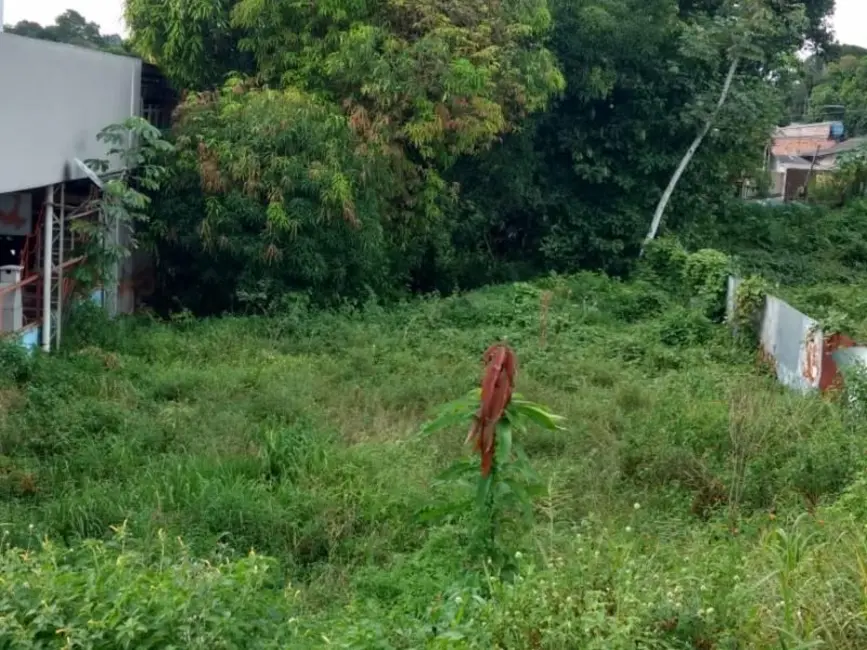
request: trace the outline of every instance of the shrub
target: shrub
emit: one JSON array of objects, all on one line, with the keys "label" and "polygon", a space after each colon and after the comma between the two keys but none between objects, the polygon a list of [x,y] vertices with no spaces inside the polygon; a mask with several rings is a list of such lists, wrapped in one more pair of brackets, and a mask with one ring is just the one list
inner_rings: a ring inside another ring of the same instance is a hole
[{"label": "shrub", "polygon": [[686,347],[703,344],[710,340],[713,335],[713,325],[706,315],[700,311],[681,307],[671,309],[657,321],[658,334],[661,342],[668,346],[679,347]]},{"label": "shrub", "polygon": [[731,261],[729,257],[720,251],[709,249],[702,249],[688,256],[684,268],[684,284],[687,292],[705,312],[707,316],[715,320],[720,320],[725,311],[725,302],[728,276],[731,270]]},{"label": "shrub", "polygon": [[67,321],[63,330],[63,344],[65,348],[74,350],[93,346],[105,349],[117,349],[120,345],[121,332],[112,321],[105,308],[91,300],[81,300],[74,303],[68,314]]},{"label": "shrub", "polygon": [[676,239],[668,237],[654,239],[648,244],[639,269],[642,274],[660,284],[673,293],[677,293],[683,288],[684,271],[689,255],[681,243]]},{"label": "shrub", "polygon": [[271,590],[272,562],[254,554],[239,560],[214,563],[192,559],[183,549],[164,540],[161,560],[154,564],[120,535],[109,543],[87,542],[68,550],[47,541],[27,552],[16,548],[6,548],[0,556],[0,646],[24,650],[69,647],[112,650],[116,648],[161,649],[169,647],[198,648],[285,648],[293,627],[288,622],[291,606],[280,590]]},{"label": "shrub", "polygon": [[33,369],[33,358],[30,352],[16,340],[0,339],[0,386],[19,385],[26,383],[31,377]]},{"label": "shrub", "polygon": [[633,323],[655,317],[664,311],[671,301],[671,294],[649,283],[639,282],[628,284],[613,283],[612,291],[606,296],[604,305],[617,320],[627,323]]}]

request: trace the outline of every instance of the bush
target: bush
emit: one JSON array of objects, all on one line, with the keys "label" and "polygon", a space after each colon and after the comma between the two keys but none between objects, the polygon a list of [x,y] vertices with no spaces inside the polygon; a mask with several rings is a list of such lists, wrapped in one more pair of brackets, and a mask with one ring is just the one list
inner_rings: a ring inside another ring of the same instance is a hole
[{"label": "bush", "polygon": [[720,251],[709,249],[702,249],[688,256],[684,266],[684,285],[689,296],[693,297],[700,308],[704,310],[705,314],[714,320],[720,321],[725,312],[725,306],[728,277],[731,271],[731,261],[729,257]]},{"label": "bush", "polygon": [[0,339],[0,386],[19,385],[26,383],[32,375],[34,361],[31,352],[16,340]]},{"label": "bush", "polygon": [[867,201],[852,201],[844,207],[832,209],[798,204],[766,205],[741,201],[733,202],[717,215],[712,226],[701,231],[699,235],[682,239],[688,247],[713,247],[736,258],[739,275],[757,274],[774,283],[785,285],[807,285],[826,282],[852,282],[861,277],[867,269],[867,258],[860,254],[867,248]]},{"label": "bush", "polygon": [[673,293],[678,293],[683,289],[684,271],[689,255],[681,243],[676,239],[668,237],[655,239],[647,245],[643,259],[639,267],[639,272]]},{"label": "bush", "polygon": [[712,323],[703,312],[682,307],[671,309],[662,316],[657,323],[659,340],[666,345],[676,347],[686,347],[705,344],[712,338],[714,332]]},{"label": "bush", "polygon": [[273,562],[253,554],[240,560],[213,563],[190,558],[181,547],[164,541],[162,558],[156,565],[120,535],[109,543],[87,542],[68,550],[47,541],[28,553],[16,548],[5,548],[0,558],[0,646],[24,650],[69,647],[111,650],[124,647],[141,649],[188,648],[286,648],[291,635],[290,604],[279,589],[271,589]]},{"label": "bush", "polygon": [[74,303],[69,311],[63,333],[63,344],[65,349],[80,349],[92,346],[105,349],[117,349],[121,343],[121,333],[119,329],[109,316],[105,308],[91,300],[85,299]]}]

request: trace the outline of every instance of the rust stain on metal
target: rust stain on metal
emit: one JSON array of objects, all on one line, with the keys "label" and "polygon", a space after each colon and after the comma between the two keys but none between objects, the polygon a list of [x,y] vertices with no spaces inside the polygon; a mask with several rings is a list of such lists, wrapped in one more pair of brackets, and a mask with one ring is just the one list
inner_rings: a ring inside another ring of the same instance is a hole
[{"label": "rust stain on metal", "polygon": [[833,357],[833,353],[838,350],[856,346],[857,344],[855,340],[844,334],[836,333],[827,338],[824,342],[820,383],[820,390],[824,392],[837,391],[841,390],[843,386],[843,378]]},{"label": "rust stain on metal", "polygon": [[814,384],[819,378],[821,355],[821,345],[815,334],[811,333],[806,342],[806,347],[805,364],[802,370],[803,377]]}]

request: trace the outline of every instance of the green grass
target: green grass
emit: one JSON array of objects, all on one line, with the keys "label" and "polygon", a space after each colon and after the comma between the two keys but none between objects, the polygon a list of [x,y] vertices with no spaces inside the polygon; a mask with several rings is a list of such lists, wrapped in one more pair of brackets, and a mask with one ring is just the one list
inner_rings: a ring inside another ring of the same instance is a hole
[{"label": "green grass", "polygon": [[844,283],[825,283],[795,287],[771,289],[771,294],[775,293],[801,311],[820,322],[827,330],[840,331],[852,337],[859,343],[867,340],[867,301],[865,292],[867,285],[864,281]]},{"label": "green grass", "polygon": [[[867,449],[860,421],[828,399],[798,397],[780,388],[724,330],[649,283],[622,284],[587,273],[384,308],[374,305],[332,313],[308,312],[302,305],[279,316],[156,323],[141,319],[105,325],[90,311],[78,315],[65,354],[29,360],[5,349],[0,396],[0,522],[7,551],[0,563],[0,648],[84,647],[285,648],[685,648],[867,648],[867,540],[860,513],[867,513],[867,488],[860,481]],[[469,551],[470,506],[442,520],[421,516],[432,508],[470,502],[468,487],[435,479],[465,453],[465,430],[444,431],[426,439],[416,434],[436,405],[463,395],[479,381],[481,352],[504,336],[519,356],[518,390],[568,419],[564,432],[530,431],[521,442],[547,487],[535,503],[534,523],[501,540],[517,558],[519,576],[503,581],[494,566]],[[551,291],[549,311],[542,310],[544,291]]]}]

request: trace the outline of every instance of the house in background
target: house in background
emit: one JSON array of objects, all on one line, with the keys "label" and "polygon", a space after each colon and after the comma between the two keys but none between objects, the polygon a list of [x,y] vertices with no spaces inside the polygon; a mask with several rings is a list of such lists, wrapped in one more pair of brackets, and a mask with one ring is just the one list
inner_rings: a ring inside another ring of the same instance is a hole
[{"label": "house in background", "polygon": [[768,167],[771,177],[771,196],[786,201],[794,200],[802,195],[812,175],[831,170],[827,165],[817,164],[816,157],[819,152],[833,147],[841,141],[844,135],[844,128],[842,122],[821,122],[806,124],[795,124],[778,128],[773,135],[768,157]]},{"label": "house in background", "polygon": [[[64,305],[72,289],[71,270],[82,261],[73,223],[79,219],[99,220],[100,216],[93,200],[100,193],[83,161],[106,158],[106,146],[96,138],[102,129],[135,116],[147,116],[156,126],[167,127],[176,99],[157,69],[134,58],[0,32],[0,85],[5,91],[0,107],[0,237],[0,332],[15,332],[29,347],[40,343],[47,350],[59,343]],[[111,315],[131,311],[137,300],[137,275],[143,260],[137,256],[118,265],[116,286],[104,286],[97,295]],[[120,160],[108,161],[115,172],[120,170]],[[124,235],[119,229],[115,234],[120,244]]]},{"label": "house in background", "polygon": [[867,146],[867,138],[846,138],[842,122],[818,122],[814,124],[795,124],[777,129],[768,152],[767,168],[771,176],[771,197],[785,201],[793,201],[803,196],[811,180],[822,174],[835,173],[840,155]]},{"label": "house in background", "polygon": [[823,149],[818,152],[812,157],[815,161],[830,170],[836,169],[838,161],[840,155],[855,151],[862,148],[867,147],[867,137],[857,137],[838,142],[831,146]]},{"label": "house in background", "polygon": [[797,123],[778,128],[773,135],[773,141],[771,152],[773,156],[786,155],[801,156],[807,154],[812,154],[817,151],[831,147],[842,140],[845,132],[842,122],[821,122],[805,124]]},{"label": "house in background", "polygon": [[832,173],[836,170],[839,155],[856,149],[867,144],[867,138],[846,139],[842,122],[823,122],[811,124],[796,124],[776,129],[769,151],[767,167],[771,175],[771,196],[786,201],[796,200],[804,194],[811,180],[821,174]]}]

